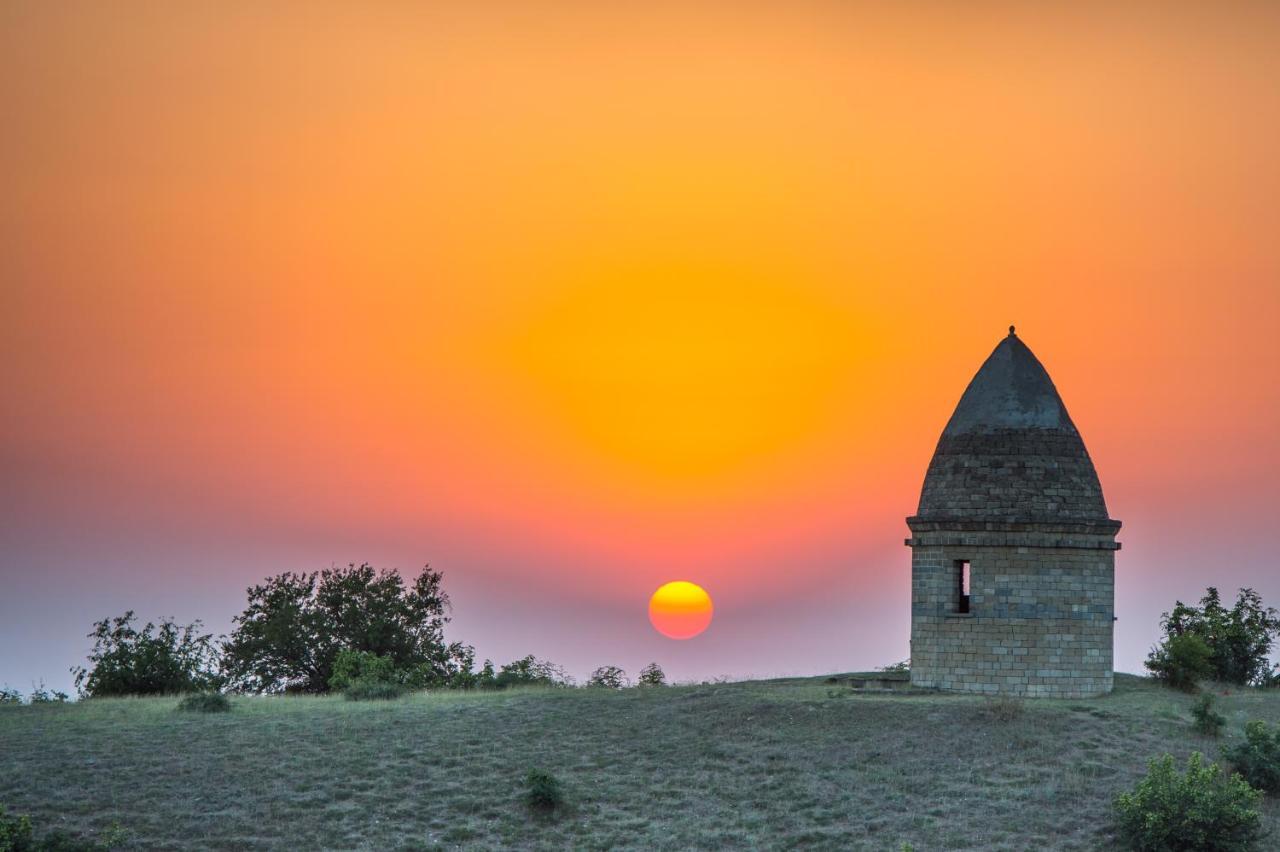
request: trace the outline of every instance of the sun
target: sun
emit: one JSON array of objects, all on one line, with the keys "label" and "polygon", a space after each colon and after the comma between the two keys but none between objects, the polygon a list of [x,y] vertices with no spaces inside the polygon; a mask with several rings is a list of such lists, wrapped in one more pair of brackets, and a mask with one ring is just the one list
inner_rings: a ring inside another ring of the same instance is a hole
[{"label": "sun", "polygon": [[673,581],[663,585],[654,592],[649,602],[649,618],[655,629],[668,638],[683,640],[693,638],[701,633],[710,625],[714,608],[710,595],[701,587],[689,581]]}]

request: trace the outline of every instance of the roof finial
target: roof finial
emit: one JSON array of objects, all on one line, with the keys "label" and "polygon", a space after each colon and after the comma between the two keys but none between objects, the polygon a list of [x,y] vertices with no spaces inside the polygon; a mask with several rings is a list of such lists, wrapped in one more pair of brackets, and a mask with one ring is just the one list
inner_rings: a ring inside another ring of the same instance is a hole
[{"label": "roof finial", "polygon": [[1015,336],[1015,326],[1010,324],[1009,329],[1009,335],[1011,336]]}]

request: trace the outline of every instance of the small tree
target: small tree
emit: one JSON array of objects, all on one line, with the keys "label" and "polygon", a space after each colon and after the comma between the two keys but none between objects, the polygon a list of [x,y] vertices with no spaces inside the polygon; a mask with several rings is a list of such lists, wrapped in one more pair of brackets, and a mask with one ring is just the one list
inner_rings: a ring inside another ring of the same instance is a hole
[{"label": "small tree", "polygon": [[1264,685],[1271,673],[1269,654],[1280,631],[1280,617],[1274,609],[1263,606],[1260,596],[1251,588],[1240,588],[1236,603],[1229,610],[1223,606],[1217,589],[1209,586],[1198,607],[1188,606],[1177,600],[1172,611],[1162,616],[1161,624],[1168,641],[1177,636],[1194,635],[1200,637],[1209,648],[1209,661],[1213,679],[1241,685]]},{"label": "small tree", "polygon": [[141,629],[134,628],[135,616],[132,610],[122,616],[97,622],[88,637],[94,639],[94,647],[88,658],[92,666],[72,668],[76,687],[86,697],[169,694],[215,690],[222,684],[217,668],[217,653],[212,635],[200,633],[201,621],[181,627],[168,618],[157,624],[148,621]]},{"label": "small tree", "polygon": [[1211,659],[1211,649],[1199,635],[1192,633],[1171,635],[1151,651],[1145,665],[1152,673],[1154,677],[1171,687],[1191,692],[1195,691],[1197,682],[1212,676],[1214,671]]},{"label": "small tree", "polygon": [[662,668],[656,662],[652,662],[641,670],[638,679],[638,685],[643,686],[666,686],[666,681],[665,674]]},{"label": "small tree", "polygon": [[593,672],[587,683],[587,687],[593,687],[615,689],[622,689],[628,685],[629,681],[624,670],[616,666],[602,666]]},{"label": "small tree", "polygon": [[449,686],[472,678],[473,651],[460,643],[447,644],[442,633],[448,621],[449,600],[442,588],[442,574],[426,568],[407,588],[400,574],[363,565],[305,574],[284,573],[248,589],[249,602],[245,611],[234,619],[235,628],[225,648],[223,667],[237,689],[256,692],[300,691],[317,693],[329,690],[339,652],[347,650],[391,658],[396,670],[413,671],[418,686]]},{"label": "small tree", "polygon": [[1249,786],[1239,774],[1226,778],[1217,763],[1204,763],[1200,752],[1190,755],[1185,774],[1176,770],[1172,756],[1167,754],[1149,763],[1149,771],[1132,792],[1119,794],[1114,804],[1121,839],[1132,849],[1154,852],[1168,850],[1245,850],[1253,848],[1261,834],[1261,821],[1258,804],[1262,795]]}]

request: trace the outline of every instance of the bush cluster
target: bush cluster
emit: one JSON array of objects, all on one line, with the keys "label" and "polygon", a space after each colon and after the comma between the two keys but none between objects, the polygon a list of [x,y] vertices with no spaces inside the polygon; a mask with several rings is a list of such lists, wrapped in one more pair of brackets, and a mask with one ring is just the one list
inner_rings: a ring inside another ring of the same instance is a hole
[{"label": "bush cluster", "polygon": [[136,628],[134,611],[127,611],[124,616],[98,621],[89,635],[95,642],[89,657],[92,667],[74,667],[75,685],[85,697],[174,694],[218,689],[222,681],[218,668],[218,652],[211,634],[200,634],[201,622],[180,626],[169,619]]},{"label": "bush cluster", "polygon": [[1225,750],[1225,757],[1252,787],[1274,794],[1280,793],[1280,726],[1268,726],[1265,722],[1256,720],[1246,724],[1244,741]]},{"label": "bush cluster", "polygon": [[651,662],[640,671],[638,678],[638,686],[666,686],[666,677],[664,672],[657,662]]},{"label": "bush cluster", "polygon": [[1220,850],[1224,852],[1252,849],[1261,835],[1261,819],[1258,807],[1261,795],[1239,775],[1225,776],[1218,764],[1204,762],[1199,752],[1190,755],[1184,774],[1177,770],[1172,756],[1167,754],[1149,763],[1149,771],[1132,792],[1119,794],[1114,803],[1119,834],[1128,847],[1137,850]]}]

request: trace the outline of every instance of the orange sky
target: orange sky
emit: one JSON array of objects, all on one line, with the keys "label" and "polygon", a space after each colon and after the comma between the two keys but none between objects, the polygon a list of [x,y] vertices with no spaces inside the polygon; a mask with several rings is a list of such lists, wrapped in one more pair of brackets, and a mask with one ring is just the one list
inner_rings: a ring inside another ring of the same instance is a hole
[{"label": "orange sky", "polygon": [[[360,8],[334,4],[7,3],[0,12],[0,442],[4,594],[0,602],[0,681],[61,680],[92,620],[127,608],[226,626],[248,583],[270,573],[365,560],[409,570],[431,560],[456,598],[454,635],[503,660],[533,651],[579,669],[660,661],[679,676],[824,671],[882,664],[907,655],[909,553],[901,544],[932,447],[962,389],[1011,321],[1051,372],[1096,461],[1113,516],[1125,521],[1118,570],[1118,667],[1136,670],[1161,609],[1209,584],[1254,586],[1280,605],[1266,525],[1280,495],[1280,167],[1280,9],[1269,3],[1082,3],[1054,13],[1035,3],[653,3],[625,12],[588,3],[506,3]],[[676,578],[702,583],[716,600],[716,623],[701,638],[678,646],[653,634],[644,610],[654,587]],[[35,641],[55,649],[34,660],[12,649]]]}]

